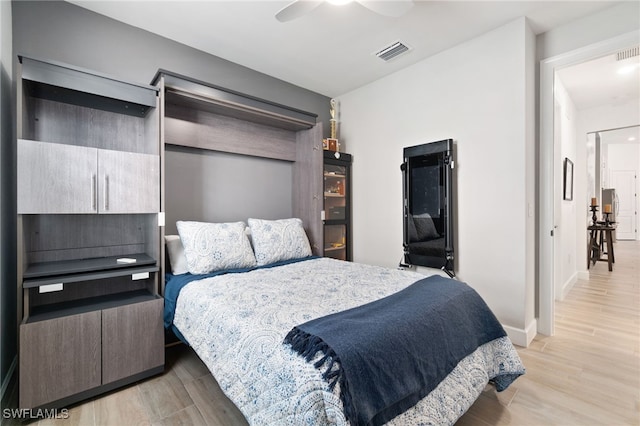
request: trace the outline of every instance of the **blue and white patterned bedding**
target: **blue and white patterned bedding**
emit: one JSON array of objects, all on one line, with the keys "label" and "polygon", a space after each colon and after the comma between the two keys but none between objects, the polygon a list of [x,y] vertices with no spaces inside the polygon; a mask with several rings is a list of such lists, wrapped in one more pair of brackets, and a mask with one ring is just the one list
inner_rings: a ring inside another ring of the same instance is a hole
[{"label": "blue and white patterned bedding", "polygon": [[[332,392],[318,370],[282,342],[292,327],[318,317],[348,309],[380,298],[401,290],[424,276],[417,273],[322,258],[237,274],[227,274],[192,282],[183,288],[177,300],[174,323],[215,377],[225,393],[241,411],[250,423],[256,425],[346,425],[337,386]],[[413,408],[392,420],[389,424],[404,425],[410,424],[439,425],[453,424],[474,402],[490,378],[501,372],[523,374],[524,368],[511,342],[505,337],[483,345],[465,359],[428,395]]]}]

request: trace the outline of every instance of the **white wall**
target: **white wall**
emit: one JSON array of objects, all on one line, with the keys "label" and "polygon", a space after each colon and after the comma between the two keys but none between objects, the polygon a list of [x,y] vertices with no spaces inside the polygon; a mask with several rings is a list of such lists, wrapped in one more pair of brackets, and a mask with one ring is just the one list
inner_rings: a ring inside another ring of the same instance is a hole
[{"label": "white wall", "polygon": [[587,133],[631,126],[640,124],[640,103],[638,99],[634,99],[626,102],[613,105],[605,105],[593,108],[579,110],[579,133],[586,135]]},{"label": "white wall", "polygon": [[539,59],[549,58],[607,40],[638,29],[640,18],[640,1],[623,1],[602,11],[568,23],[537,36],[537,50]]},{"label": "white wall", "polygon": [[534,112],[534,69],[535,39],[526,21],[522,18],[477,38],[422,61],[408,68],[339,97],[341,116],[341,137],[354,157],[353,182],[354,261],[396,267],[402,255],[402,189],[400,167],[404,147],[450,138],[456,142],[457,220],[456,270],[460,279],[467,282],[481,294],[510,333],[520,334],[513,342],[526,345],[525,330],[534,323],[535,175]]},{"label": "white wall", "polygon": [[[558,175],[563,176],[564,159],[568,157],[574,164],[573,177],[574,181],[573,200],[565,200],[560,196],[562,200],[560,207],[560,217],[557,221],[560,225],[554,237],[560,239],[559,245],[561,253],[556,258],[560,268],[560,274],[555,296],[556,300],[562,300],[577,280],[576,260],[578,255],[583,256],[579,259],[585,259],[584,250],[577,253],[576,236],[576,207],[577,203],[576,188],[579,179],[577,167],[581,164],[578,160],[577,155],[577,110],[560,79],[556,78],[554,89],[554,94],[556,98],[556,105],[554,126],[559,126],[555,134],[560,137],[556,141],[559,145],[559,157],[562,161],[558,163]],[[586,173],[579,178],[586,182]],[[558,182],[560,186],[562,191],[562,182]],[[580,203],[581,209],[584,204]]]}]

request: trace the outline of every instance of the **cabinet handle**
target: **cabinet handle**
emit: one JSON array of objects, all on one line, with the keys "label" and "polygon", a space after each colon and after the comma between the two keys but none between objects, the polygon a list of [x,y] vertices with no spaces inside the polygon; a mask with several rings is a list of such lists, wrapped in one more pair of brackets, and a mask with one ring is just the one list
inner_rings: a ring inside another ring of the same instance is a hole
[{"label": "cabinet handle", "polygon": [[97,211],[97,178],[96,174],[92,174],[91,192],[91,196],[92,202],[91,200],[92,205],[92,209],[93,211]]},{"label": "cabinet handle", "polygon": [[104,203],[105,211],[109,211],[109,176],[105,174],[104,183]]}]

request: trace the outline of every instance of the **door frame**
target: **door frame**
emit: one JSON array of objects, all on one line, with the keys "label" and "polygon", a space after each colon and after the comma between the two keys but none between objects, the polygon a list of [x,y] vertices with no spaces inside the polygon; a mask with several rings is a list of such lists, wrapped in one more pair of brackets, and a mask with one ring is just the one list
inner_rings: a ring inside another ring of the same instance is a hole
[{"label": "door frame", "polygon": [[562,284],[555,282],[555,270],[558,266],[554,260],[554,242],[553,233],[556,226],[555,203],[561,202],[554,195],[554,189],[557,179],[562,179],[553,171],[559,167],[555,164],[554,153],[556,141],[554,139],[554,82],[555,72],[559,69],[607,55],[622,49],[637,45],[640,31],[634,31],[597,43],[540,61],[540,123],[539,146],[539,191],[538,254],[538,314],[537,329],[539,333],[550,336],[555,334],[555,286]]}]

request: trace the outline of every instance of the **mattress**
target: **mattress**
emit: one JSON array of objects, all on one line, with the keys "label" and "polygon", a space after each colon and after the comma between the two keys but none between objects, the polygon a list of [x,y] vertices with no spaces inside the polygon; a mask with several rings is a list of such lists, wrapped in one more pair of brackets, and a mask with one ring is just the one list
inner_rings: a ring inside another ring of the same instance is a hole
[{"label": "mattress", "polygon": [[[180,290],[173,316],[173,324],[213,374],[224,392],[252,425],[346,425],[339,394],[339,387],[330,390],[320,371],[283,343],[286,334],[295,326],[315,318],[349,309],[392,294],[423,278],[423,274],[324,258],[316,258],[269,268],[262,268],[240,273],[224,274],[190,282]],[[482,345],[460,362],[442,382],[413,408],[393,419],[389,424],[429,424],[440,425],[453,424],[474,402],[491,378],[501,374],[523,375],[524,368],[513,346],[506,336]]]}]

